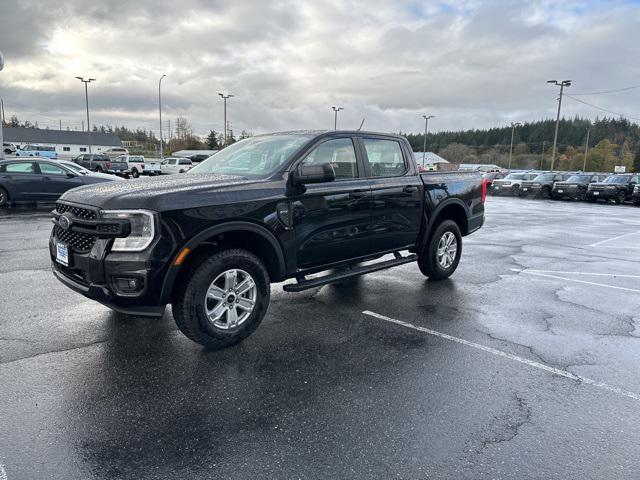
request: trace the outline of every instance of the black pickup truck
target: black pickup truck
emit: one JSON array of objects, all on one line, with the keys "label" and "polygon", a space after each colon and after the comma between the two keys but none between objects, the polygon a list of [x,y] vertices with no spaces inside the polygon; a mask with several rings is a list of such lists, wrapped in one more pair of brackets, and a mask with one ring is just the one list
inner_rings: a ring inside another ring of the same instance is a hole
[{"label": "black pickup truck", "polygon": [[336,282],[346,278],[416,261],[422,273],[433,280],[448,278],[456,269],[462,252],[462,238],[483,226],[486,186],[478,173],[418,173],[408,141],[402,136],[351,131],[293,132],[256,136],[229,146],[184,175],[143,179],[69,191],[60,198],[53,213],[53,230],[49,241],[54,275],[70,288],[117,311],[138,315],[161,316],[167,303],[172,303],[173,316],[180,330],[191,339],[212,349],[239,343],[256,329],[268,309],[271,283],[295,278],[283,288],[291,293]]}]

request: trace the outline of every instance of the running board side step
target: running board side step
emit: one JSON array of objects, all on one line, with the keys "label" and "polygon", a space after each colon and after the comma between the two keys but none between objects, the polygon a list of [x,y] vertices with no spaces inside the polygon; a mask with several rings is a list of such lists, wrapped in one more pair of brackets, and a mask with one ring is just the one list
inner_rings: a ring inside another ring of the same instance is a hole
[{"label": "running board side step", "polygon": [[315,278],[307,280],[303,276],[297,277],[297,283],[288,284],[283,286],[283,290],[287,292],[297,292],[337,282],[349,278],[389,268],[416,261],[418,257],[415,253],[404,257],[400,256],[398,252],[394,253],[397,258],[364,266],[352,267],[348,266],[345,270]]}]

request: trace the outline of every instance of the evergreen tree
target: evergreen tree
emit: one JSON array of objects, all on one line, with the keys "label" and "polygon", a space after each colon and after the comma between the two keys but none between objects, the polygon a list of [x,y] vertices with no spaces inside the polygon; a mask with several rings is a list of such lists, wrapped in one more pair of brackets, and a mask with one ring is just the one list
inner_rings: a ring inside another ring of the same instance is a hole
[{"label": "evergreen tree", "polygon": [[216,150],[220,149],[220,145],[218,142],[218,135],[214,130],[210,130],[210,131],[206,139],[206,141],[208,148],[212,150]]}]

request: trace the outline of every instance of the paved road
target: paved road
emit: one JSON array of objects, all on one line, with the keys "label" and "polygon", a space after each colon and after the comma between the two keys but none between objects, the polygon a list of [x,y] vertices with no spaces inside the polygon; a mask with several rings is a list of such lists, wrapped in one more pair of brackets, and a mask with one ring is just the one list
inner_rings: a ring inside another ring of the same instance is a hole
[{"label": "paved road", "polygon": [[209,353],[177,332],[169,308],[161,320],[119,316],[65,288],[50,275],[46,240],[50,229],[47,210],[3,210],[0,216],[0,479],[362,478],[480,478],[636,479],[640,468],[640,208],[504,198],[489,200],[486,228],[466,239],[461,268],[448,282],[428,283],[413,264],[377,273],[343,284],[292,295],[273,285],[271,308],[260,329],[241,346]]}]

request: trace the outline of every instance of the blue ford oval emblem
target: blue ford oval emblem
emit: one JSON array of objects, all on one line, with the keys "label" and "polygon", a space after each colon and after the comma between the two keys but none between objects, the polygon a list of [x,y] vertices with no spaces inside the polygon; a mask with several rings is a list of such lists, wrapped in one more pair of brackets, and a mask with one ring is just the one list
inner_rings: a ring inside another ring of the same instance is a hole
[{"label": "blue ford oval emblem", "polygon": [[67,216],[63,215],[59,218],[58,222],[60,227],[65,230],[69,230],[71,223],[70,219]]}]

